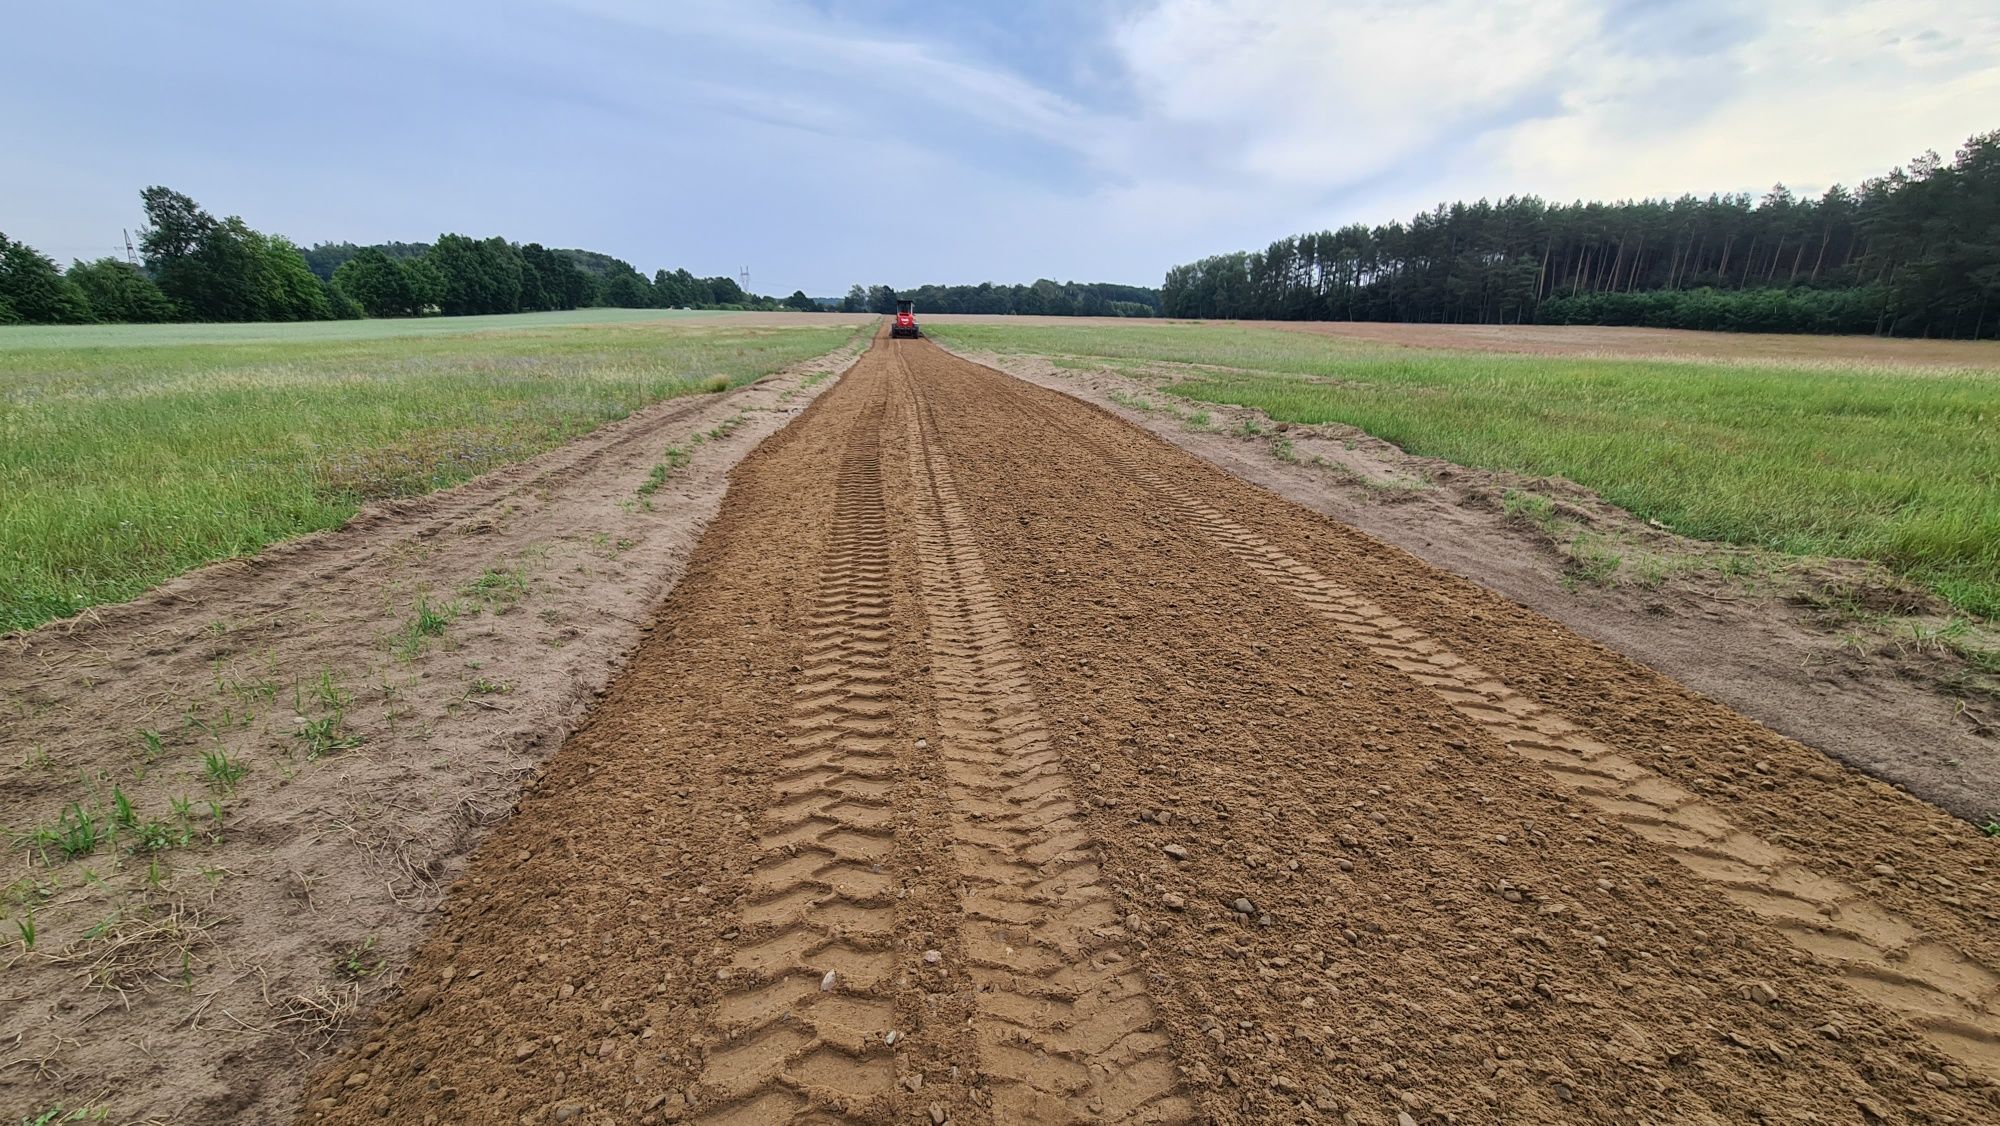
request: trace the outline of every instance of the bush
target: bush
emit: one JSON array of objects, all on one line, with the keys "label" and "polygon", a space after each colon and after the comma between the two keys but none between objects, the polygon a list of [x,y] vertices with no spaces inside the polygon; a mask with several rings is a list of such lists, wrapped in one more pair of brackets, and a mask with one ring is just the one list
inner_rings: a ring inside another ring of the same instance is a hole
[{"label": "bush", "polygon": [[1567,325],[1610,325],[1740,332],[1839,334],[1863,334],[1877,332],[1887,295],[1878,285],[1849,289],[1831,290],[1766,288],[1738,291],[1704,289],[1579,295],[1554,298],[1540,303],[1535,316],[1537,323]]}]

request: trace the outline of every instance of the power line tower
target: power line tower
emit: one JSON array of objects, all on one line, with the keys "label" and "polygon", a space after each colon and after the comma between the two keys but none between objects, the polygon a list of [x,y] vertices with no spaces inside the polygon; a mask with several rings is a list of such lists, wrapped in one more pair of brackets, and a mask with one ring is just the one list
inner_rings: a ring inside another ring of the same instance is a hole
[{"label": "power line tower", "polygon": [[750,291],[750,274],[746,265],[740,269],[738,277],[740,287],[747,295]]},{"label": "power line tower", "polygon": [[128,229],[121,229],[124,239],[124,247],[128,264],[136,267],[138,262],[133,242]]}]

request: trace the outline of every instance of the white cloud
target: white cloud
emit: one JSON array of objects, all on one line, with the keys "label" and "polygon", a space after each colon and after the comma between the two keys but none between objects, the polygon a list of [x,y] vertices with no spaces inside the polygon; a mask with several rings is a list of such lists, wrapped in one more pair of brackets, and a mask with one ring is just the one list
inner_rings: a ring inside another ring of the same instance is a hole
[{"label": "white cloud", "polygon": [[1326,189],[1390,168],[1449,135],[1452,131],[1538,89],[1549,73],[1596,33],[1596,17],[1577,0],[1444,0],[1416,5],[1390,2],[1329,3],[1306,0],[1166,0],[1121,27],[1114,41],[1153,126],[1167,136],[1198,137],[1207,143],[1202,165],[1270,185]]},{"label": "white cloud", "polygon": [[1949,0],[1872,0],[1835,4],[1788,0],[1768,6],[1762,32],[1711,60],[1736,77],[1731,92],[1688,119],[1649,129],[1649,104],[1684,91],[1688,67],[1614,50],[1593,51],[1569,70],[1560,112],[1498,132],[1480,141],[1493,180],[1562,197],[1617,197],[1766,188],[1779,180],[1809,191],[1880,175],[1929,146],[1946,150],[1971,135],[2000,125],[2000,7]]},{"label": "white cloud", "polygon": [[[1351,0],[1163,0],[1130,17],[1113,39],[1142,106],[1131,126],[1150,140],[1137,177],[1180,181],[1136,190],[1159,199],[1234,195],[1248,206],[1295,213],[1271,220],[1274,237],[1303,225],[1398,218],[1438,200],[1536,192],[1559,200],[1763,189],[1778,180],[1809,191],[1882,173],[1927,146],[1945,148],[2000,123],[2000,7],[1987,0],[1778,0],[1767,4],[1684,3],[1638,8],[1590,0],[1429,0],[1410,4]],[[1321,213],[1321,200],[1340,198],[1340,213]]]}]

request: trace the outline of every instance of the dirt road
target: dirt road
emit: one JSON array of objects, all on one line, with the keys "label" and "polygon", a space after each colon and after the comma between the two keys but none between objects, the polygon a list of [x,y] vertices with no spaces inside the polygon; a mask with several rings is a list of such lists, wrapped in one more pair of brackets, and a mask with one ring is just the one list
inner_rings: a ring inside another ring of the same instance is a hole
[{"label": "dirt road", "polygon": [[722,508],[631,664],[453,889],[398,993],[307,1092],[308,1121],[620,1122],[1741,1121],[1984,1121],[2000,1104],[2000,948],[1995,841],[1470,583],[1236,480],[1101,412],[914,342],[886,341],[738,468]]}]

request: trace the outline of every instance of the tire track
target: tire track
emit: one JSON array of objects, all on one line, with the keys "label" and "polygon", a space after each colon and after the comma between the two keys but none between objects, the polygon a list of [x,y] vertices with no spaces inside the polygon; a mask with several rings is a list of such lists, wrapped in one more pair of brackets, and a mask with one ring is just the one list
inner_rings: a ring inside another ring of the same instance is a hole
[{"label": "tire track", "polygon": [[953,813],[954,854],[963,879],[961,930],[975,992],[972,1027],[996,1122],[1183,1122],[1195,1117],[1138,965],[1128,958],[1117,906],[1099,882],[1099,862],[1033,697],[1024,667],[980,558],[949,468],[936,452],[937,430],[921,388],[896,349],[903,381],[914,401],[907,423],[919,498],[917,537],[947,787]]},{"label": "tire track", "polygon": [[751,896],[714,1023],[727,1042],[709,1054],[701,1075],[704,1124],[790,1122],[820,1114],[873,1119],[885,1114],[895,1079],[895,1061],[885,1034],[895,1027],[889,988],[894,969],[895,880],[882,869],[892,850],[896,694],[889,660],[892,638],[887,532],[879,454],[882,407],[877,402],[857,419],[838,471],[835,518],[803,646],[781,772],[755,842],[761,856],[750,874]]},{"label": "tire track", "polygon": [[1792,852],[1736,827],[1719,808],[1617,751],[1550,709],[1466,661],[1357,593],[1331,580],[1131,458],[1094,440],[1039,404],[1025,399],[1026,408],[1125,474],[1172,502],[1196,529],[1270,583],[1289,592],[1339,629],[1360,640],[1383,664],[1419,683],[1570,793],[1667,854],[1804,950],[1834,965],[1852,991],[1904,1017],[1936,1047],[1989,1077],[2000,1081],[2000,974],[1946,944],[1929,938],[1911,920],[1881,906],[1853,884],[1817,874]]},{"label": "tire track", "polygon": [[1103,452],[1110,462],[1172,503],[1196,528],[1263,578],[1361,642],[1383,663],[1424,686],[1462,716],[1481,725],[1513,752],[1540,767],[1559,786],[1665,853],[1805,950],[1835,965],[1845,983],[1858,994],[1903,1016],[1938,1048],[1991,1077],[2000,1078],[2000,976],[1947,945],[1927,938],[1910,920],[1876,905],[1860,888],[1813,872],[1795,854],[1736,827],[1722,810],[1590,736],[1586,731],[1311,568],[1181,488],[1117,453]]}]

